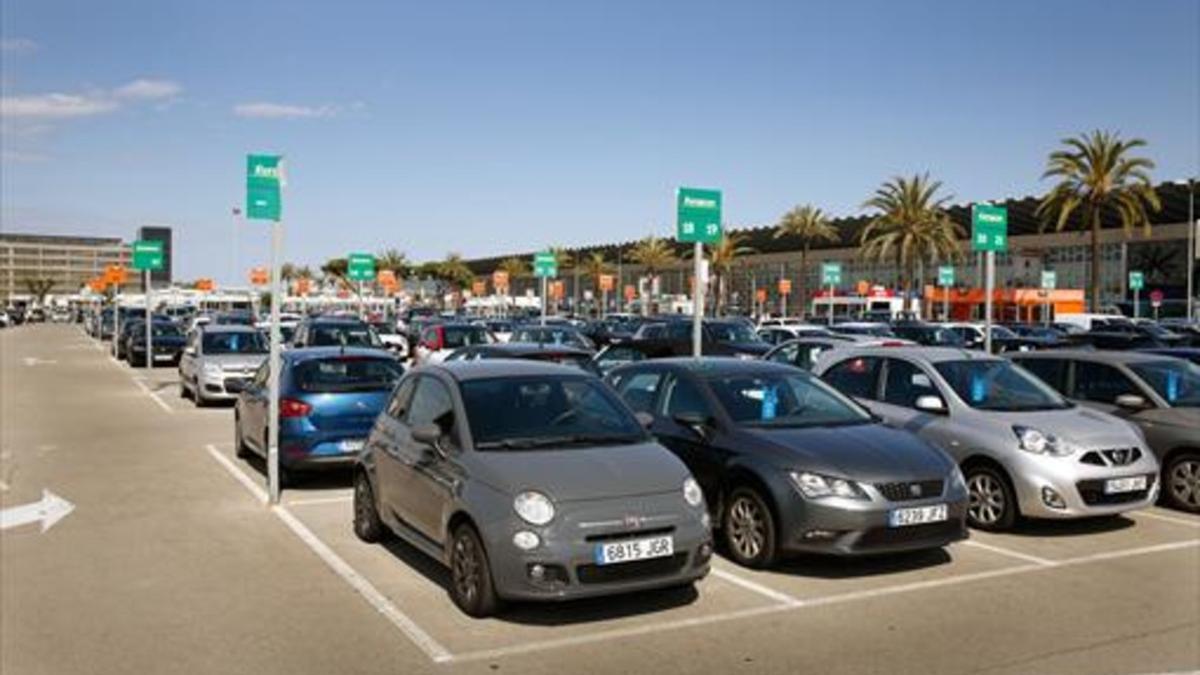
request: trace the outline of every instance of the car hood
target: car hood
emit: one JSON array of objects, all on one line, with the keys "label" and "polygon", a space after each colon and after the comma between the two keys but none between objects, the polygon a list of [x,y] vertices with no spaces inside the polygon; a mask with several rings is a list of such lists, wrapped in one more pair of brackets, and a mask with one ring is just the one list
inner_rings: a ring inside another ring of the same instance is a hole
[{"label": "car hood", "polygon": [[1064,410],[1007,412],[989,411],[985,412],[987,422],[997,427],[997,433],[1011,432],[1011,426],[1029,427],[1067,439],[1088,448],[1127,445],[1138,441],[1138,435],[1128,423],[1112,415],[1078,405],[1073,408]]},{"label": "car hood", "polygon": [[226,368],[242,367],[243,368],[256,368],[262,364],[267,358],[267,354],[225,354],[221,355],[205,355],[202,361],[206,364],[216,364]]},{"label": "car hood", "polygon": [[1185,428],[1191,431],[1200,439],[1200,408],[1178,407],[1176,408],[1155,408],[1142,411],[1132,418],[1139,422],[1149,422],[1155,424]]},{"label": "car hood", "polygon": [[542,492],[556,502],[608,499],[661,493],[680,490],[689,473],[681,461],[657,443],[652,441],[629,445],[609,445],[592,448],[571,447],[551,450],[488,450],[475,453],[480,460],[479,477],[496,489],[511,495],[527,490]]},{"label": "car hood", "polygon": [[876,422],[854,426],[768,429],[747,428],[739,432],[760,443],[765,442],[771,449],[773,463],[780,468],[807,470],[865,482],[883,482],[940,478],[949,472],[953,463],[945,454],[909,432],[890,428]]}]

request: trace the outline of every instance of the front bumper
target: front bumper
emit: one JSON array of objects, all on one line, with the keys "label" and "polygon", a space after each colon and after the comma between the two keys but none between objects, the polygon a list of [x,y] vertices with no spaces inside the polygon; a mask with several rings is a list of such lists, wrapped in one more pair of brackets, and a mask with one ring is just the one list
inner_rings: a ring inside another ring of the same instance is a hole
[{"label": "front bumper", "polygon": [[[1149,447],[1137,447],[1140,456],[1136,461],[1120,466],[1100,466],[1084,463],[1082,457],[1098,451],[1083,451],[1069,457],[1052,457],[1016,450],[1010,459],[1008,469],[1016,494],[1021,514],[1028,517],[1058,519],[1113,515],[1150,506],[1156,501],[1160,487],[1158,463]],[[1146,490],[1108,495],[1104,494],[1104,484],[1108,479],[1146,476]],[[1060,505],[1050,505],[1048,489],[1059,497]]]},{"label": "front bumper", "polygon": [[218,375],[205,372],[200,375],[198,385],[204,398],[211,401],[216,400],[231,401],[236,399],[253,377],[253,371],[225,371]]},{"label": "front bumper", "polygon": [[[686,506],[679,491],[660,495],[621,499],[609,499],[559,504],[555,520],[546,527],[530,526],[513,516],[498,527],[490,528],[487,543],[496,591],[502,597],[515,600],[559,601],[640,591],[689,584],[708,575],[713,542],[703,509]],[[673,540],[673,556],[632,562],[602,565],[596,564],[596,546],[602,543],[664,535],[669,533]],[[519,530],[538,534],[541,544],[528,552],[513,544],[513,537]],[[543,572],[539,580],[534,572],[539,565]]]},{"label": "front bumper", "polygon": [[[782,551],[792,553],[814,553],[841,556],[863,556],[940,548],[969,536],[965,521],[968,501],[965,489],[959,484],[944,479],[941,491],[935,495],[917,499],[890,500],[873,487],[866,488],[872,499],[868,501],[840,498],[808,500],[793,489],[789,504],[783,506],[780,547]],[[946,504],[947,518],[941,522],[891,527],[889,519],[893,510]]]}]

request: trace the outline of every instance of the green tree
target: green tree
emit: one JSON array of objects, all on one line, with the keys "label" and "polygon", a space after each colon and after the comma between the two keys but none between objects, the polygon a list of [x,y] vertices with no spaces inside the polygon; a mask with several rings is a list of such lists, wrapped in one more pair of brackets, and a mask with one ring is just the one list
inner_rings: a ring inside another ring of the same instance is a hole
[{"label": "green tree", "polygon": [[497,270],[502,271],[507,273],[509,277],[509,295],[515,295],[517,288],[517,282],[529,275],[530,271],[529,265],[524,258],[514,256],[505,259],[498,265]]},{"label": "green tree", "polygon": [[[725,232],[716,244],[706,244],[703,249],[707,252],[711,275],[716,283],[715,306],[716,314],[720,315],[726,307],[727,281],[738,258],[756,253],[755,249],[744,244],[748,237],[745,233]],[[686,251],[683,257],[691,257],[691,251]]]},{"label": "green tree", "polygon": [[407,275],[410,265],[407,256],[402,252],[394,248],[389,248],[375,254],[376,269],[392,271],[398,278]]},{"label": "green tree", "polygon": [[462,254],[451,252],[437,265],[437,277],[449,286],[452,291],[459,291],[470,286],[475,276],[463,259]]},{"label": "green tree", "polygon": [[806,314],[808,303],[807,281],[808,277],[808,255],[812,244],[822,242],[836,242],[840,240],[840,233],[821,209],[809,204],[805,204],[791,209],[782,216],[774,231],[774,238],[791,238],[799,242],[801,249],[801,270],[798,293],[799,316],[803,318]]},{"label": "green tree", "polygon": [[[641,240],[633,246],[629,254],[631,261],[641,266],[645,274],[654,279],[664,270],[678,261],[674,248],[668,241],[651,235]],[[648,302],[643,308],[643,314],[649,313],[651,309]],[[651,298],[652,303],[655,298]]]},{"label": "green tree", "polygon": [[[1043,179],[1052,178],[1058,181],[1041,201],[1036,212],[1045,225],[1053,220],[1057,231],[1063,231],[1073,225],[1090,231],[1091,256],[1090,297],[1092,311],[1098,311],[1101,301],[1101,274],[1100,233],[1103,213],[1108,210],[1118,216],[1127,238],[1139,226],[1148,234],[1151,226],[1146,208],[1156,211],[1162,207],[1154,190],[1149,172],[1155,165],[1150,159],[1130,155],[1130,151],[1147,145],[1143,139],[1122,140],[1118,133],[1097,130],[1060,141],[1067,147],[1050,153]],[[1071,218],[1078,211],[1079,218]]]},{"label": "green tree", "polygon": [[611,269],[611,265],[607,260],[603,252],[592,252],[580,261],[580,266],[581,270],[590,280],[594,291],[599,295],[600,293],[600,276],[607,273]]},{"label": "green tree", "polygon": [[959,238],[965,236],[962,228],[951,220],[944,210],[951,196],[937,196],[942,184],[929,178],[928,173],[909,178],[895,177],[881,186],[862,206],[877,211],[860,233],[860,254],[868,260],[883,261],[893,257],[906,297],[910,296],[918,261],[927,259],[932,265],[940,260],[953,260],[959,257]]},{"label": "green tree", "polygon": [[53,289],[55,285],[55,280],[47,278],[26,278],[22,281],[30,295],[34,296],[36,305],[43,305],[46,297]]}]

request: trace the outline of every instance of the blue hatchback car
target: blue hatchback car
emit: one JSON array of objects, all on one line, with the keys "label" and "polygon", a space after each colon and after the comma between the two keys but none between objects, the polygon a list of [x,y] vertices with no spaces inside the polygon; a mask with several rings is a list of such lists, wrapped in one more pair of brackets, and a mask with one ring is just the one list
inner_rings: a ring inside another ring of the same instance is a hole
[{"label": "blue hatchback car", "polygon": [[[402,366],[387,352],[362,348],[319,347],[291,350],[281,354],[279,441],[280,481],[284,484],[293,481],[297,472],[351,465],[403,371]],[[235,408],[235,445],[238,457],[244,458],[254,454],[266,457],[269,400],[268,367],[265,363],[239,396]]]}]

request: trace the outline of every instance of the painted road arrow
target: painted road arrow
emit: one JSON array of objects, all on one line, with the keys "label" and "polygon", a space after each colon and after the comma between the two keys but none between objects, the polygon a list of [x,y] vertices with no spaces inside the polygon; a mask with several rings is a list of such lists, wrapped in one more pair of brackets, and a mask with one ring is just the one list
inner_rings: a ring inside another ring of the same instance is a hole
[{"label": "painted road arrow", "polygon": [[41,521],[41,531],[44,533],[59,521],[74,510],[75,505],[49,491],[44,489],[42,499],[38,502],[7,508],[0,511],[0,530],[6,530]]}]

